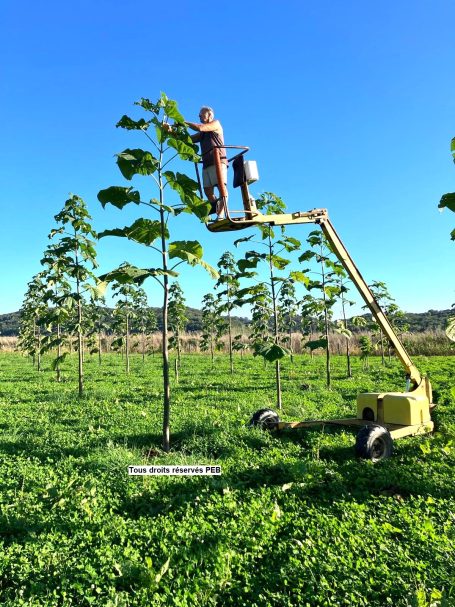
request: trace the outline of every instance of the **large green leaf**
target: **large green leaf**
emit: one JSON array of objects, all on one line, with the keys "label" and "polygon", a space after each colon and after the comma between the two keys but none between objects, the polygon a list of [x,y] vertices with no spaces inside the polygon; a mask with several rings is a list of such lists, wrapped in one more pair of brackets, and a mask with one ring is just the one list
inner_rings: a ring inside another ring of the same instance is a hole
[{"label": "large green leaf", "polygon": [[120,127],[129,130],[146,130],[151,122],[145,121],[142,117],[139,121],[135,121],[126,115],[123,115],[116,125],[116,127]]},{"label": "large green leaf", "polygon": [[175,121],[175,122],[183,124],[185,121],[183,115],[179,112],[177,102],[174,100],[169,100],[166,96],[164,107],[164,111],[167,116]]},{"label": "large green leaf", "polygon": [[312,251],[307,251],[298,257],[298,261],[300,262],[312,260],[315,255],[316,254]]},{"label": "large green leaf", "polygon": [[169,244],[169,257],[173,258],[177,257],[186,260],[188,254],[201,260],[203,253],[203,249],[201,245],[198,241],[175,241]]},{"label": "large green leaf", "polygon": [[112,186],[100,191],[97,196],[103,207],[103,208],[109,203],[118,208],[121,209],[128,204],[133,203],[140,204],[140,196],[139,192],[131,187]]},{"label": "large green leaf", "polygon": [[301,244],[299,240],[295,239],[296,238],[286,236],[286,237],[277,241],[276,244],[282,245],[285,249],[286,251],[291,252],[292,252],[300,248]]},{"label": "large green leaf", "polygon": [[51,363],[51,370],[55,371],[65,360],[69,354],[69,352],[65,352],[59,356],[56,357]]},{"label": "large green leaf", "polygon": [[290,262],[290,260],[288,260],[277,255],[272,255],[270,258],[273,267],[278,268],[276,269],[283,270]]},{"label": "large green leaf", "polygon": [[163,174],[166,179],[168,184],[173,190],[177,191],[183,203],[194,203],[201,200],[196,193],[199,187],[197,182],[186,175],[179,172],[175,173],[171,171],[165,171]]},{"label": "large green leaf", "polygon": [[455,193],[448,193],[444,195],[443,195],[439,203],[438,208],[442,208],[446,207],[450,209],[451,211],[455,212]]},{"label": "large green leaf", "polygon": [[[136,242],[150,246],[157,238],[161,236],[161,225],[159,221],[155,221],[145,218],[140,218],[134,222],[131,226],[127,226],[121,229],[119,228],[103,231],[98,234],[99,238],[110,236],[124,237]],[[168,239],[169,235],[167,228],[165,231],[165,237]]]},{"label": "large green leaf", "polygon": [[210,211],[210,204],[199,197],[198,192],[199,187],[197,182],[190,178],[186,175],[178,172],[175,174],[171,171],[167,171],[163,173],[166,178],[168,185],[177,192],[183,205],[182,212],[195,214],[200,220],[206,220]]},{"label": "large green leaf", "polygon": [[261,344],[256,345],[253,355],[262,357],[269,362],[274,362],[281,359],[290,354],[289,350],[277,344],[265,342]]},{"label": "large green leaf", "polygon": [[218,278],[219,275],[216,269],[202,260],[203,251],[202,247],[198,241],[175,241],[169,244],[169,259],[178,258],[183,260],[192,265],[199,265],[208,271],[213,278]]},{"label": "large green leaf", "polygon": [[339,296],[340,290],[340,288],[336,285],[326,285],[322,288],[325,293],[329,298],[333,298]]},{"label": "large green leaf", "polygon": [[117,163],[122,174],[126,179],[131,180],[133,176],[137,174],[142,175],[151,175],[156,171],[159,165],[159,161],[149,152],[141,149],[127,149],[117,155]]},{"label": "large green leaf", "polygon": [[84,291],[90,293],[91,298],[95,300],[99,299],[104,297],[105,291],[107,287],[107,283],[102,281],[97,281],[95,286],[89,283],[84,284]]},{"label": "large green leaf", "polygon": [[211,209],[211,204],[202,200],[201,198],[195,197],[195,203],[186,201],[186,206],[179,209],[174,209],[176,215],[181,212],[194,214],[197,217],[203,221],[207,219]]},{"label": "large green leaf", "polygon": [[305,285],[305,286],[309,284],[310,278],[302,272],[300,271],[291,271],[290,273],[290,277],[295,281],[299,282]]},{"label": "large green leaf", "polygon": [[158,268],[140,268],[127,264],[123,264],[122,266],[107,273],[100,276],[98,281],[109,283],[115,281],[121,284],[125,284],[134,283],[140,285],[149,277],[157,277],[165,274],[170,276],[177,277],[178,273],[172,270],[164,271]]},{"label": "large green leaf", "polygon": [[236,247],[241,243],[250,241],[254,236],[255,235],[252,235],[248,237],[245,237],[238,239],[234,241],[234,246],[236,246]]},{"label": "large green leaf", "polygon": [[175,135],[168,138],[167,142],[169,146],[175,149],[183,160],[191,160],[196,163],[199,159],[196,146],[191,143],[189,136],[183,137],[178,137],[178,133],[175,133]]},{"label": "large green leaf", "polygon": [[336,323],[335,332],[341,335],[343,335],[347,338],[350,339],[352,335],[352,331],[349,330],[345,325],[344,321],[339,319]]},{"label": "large green leaf", "polygon": [[320,340],[315,340],[309,341],[305,343],[305,347],[307,347],[312,351],[319,348],[324,348],[324,350],[327,346],[327,340],[325,339],[318,339]]},{"label": "large green leaf", "polygon": [[453,156],[453,160],[455,164],[455,136],[451,141],[451,151]]},{"label": "large green leaf", "polygon": [[259,258],[255,258],[251,259],[242,259],[237,262],[237,265],[239,269],[242,273],[246,271],[245,270],[249,269],[256,268],[259,262]]},{"label": "large green leaf", "polygon": [[159,114],[159,113],[161,109],[162,105],[160,102],[156,103],[151,102],[148,98],[142,98],[134,104],[137,105],[143,108],[144,110],[153,112],[155,114]]}]

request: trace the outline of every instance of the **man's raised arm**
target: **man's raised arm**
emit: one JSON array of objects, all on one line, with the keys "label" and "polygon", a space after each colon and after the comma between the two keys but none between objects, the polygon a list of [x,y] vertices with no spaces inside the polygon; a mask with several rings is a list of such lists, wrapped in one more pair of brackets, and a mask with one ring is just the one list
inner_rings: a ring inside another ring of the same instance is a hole
[{"label": "man's raised arm", "polygon": [[219,130],[221,126],[218,120],[214,120],[207,123],[195,123],[186,121],[185,124],[193,130],[200,132],[209,132]]}]

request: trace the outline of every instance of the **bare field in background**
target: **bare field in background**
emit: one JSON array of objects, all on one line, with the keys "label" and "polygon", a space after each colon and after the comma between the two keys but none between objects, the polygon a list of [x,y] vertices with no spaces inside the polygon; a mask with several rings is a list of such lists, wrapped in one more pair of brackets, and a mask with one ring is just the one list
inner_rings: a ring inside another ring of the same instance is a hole
[{"label": "bare field in background", "polygon": [[[403,334],[400,338],[410,355],[428,355],[448,356],[455,354],[455,348],[442,330]],[[202,352],[200,346],[201,336],[200,332],[182,334],[182,351],[187,354]],[[331,354],[344,354],[346,350],[346,338],[338,334],[332,334],[330,338],[331,342]],[[294,353],[299,354],[305,352],[304,345],[310,338],[294,332],[292,336],[292,349]],[[157,352],[161,350],[161,333],[157,332],[147,338],[147,347],[148,353]],[[18,337],[0,337],[0,351],[11,352],[17,349]],[[351,354],[360,355],[359,338],[363,335],[371,335],[365,332],[353,335],[349,342]],[[131,351],[141,353],[142,349],[142,337],[134,334],[131,338]],[[115,337],[107,334],[102,339],[102,346],[103,352],[111,351],[111,345]],[[226,335],[222,340],[223,346],[222,351],[226,352],[228,348],[228,339]],[[242,339],[243,343],[248,344],[248,336],[245,332]],[[313,353],[320,356],[324,352],[320,349]],[[380,355],[379,347],[374,353]],[[250,352],[249,347],[244,352]],[[313,335],[312,339],[317,338]]]}]

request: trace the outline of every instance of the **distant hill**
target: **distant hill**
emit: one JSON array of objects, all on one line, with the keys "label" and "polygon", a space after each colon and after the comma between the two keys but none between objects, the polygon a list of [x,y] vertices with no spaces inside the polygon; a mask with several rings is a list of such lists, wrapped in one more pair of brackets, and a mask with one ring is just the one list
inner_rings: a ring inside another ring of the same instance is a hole
[{"label": "distant hill", "polygon": [[[0,315],[0,336],[17,336],[19,332],[20,312],[16,312]],[[186,309],[186,314],[188,321],[185,331],[192,332],[200,331],[202,328],[202,314],[201,310],[188,307]],[[233,330],[238,330],[247,325],[249,321],[247,318],[241,317],[232,317],[233,325]],[[162,323],[162,313],[161,308],[157,308],[153,308],[157,317],[159,330],[161,329]],[[112,308],[106,308],[106,315],[109,321],[112,317]]]},{"label": "distant hill", "polygon": [[[455,315],[455,310],[449,309],[440,311],[432,310],[421,313],[405,313],[402,323],[409,325],[409,333],[421,333],[426,331],[445,330],[448,318]],[[368,314],[361,315],[366,318],[371,319],[372,316],[369,312]],[[355,331],[355,327],[351,328]]]},{"label": "distant hill", "polygon": [[20,312],[18,311],[16,312],[0,315],[0,336],[14,336],[18,335]]}]

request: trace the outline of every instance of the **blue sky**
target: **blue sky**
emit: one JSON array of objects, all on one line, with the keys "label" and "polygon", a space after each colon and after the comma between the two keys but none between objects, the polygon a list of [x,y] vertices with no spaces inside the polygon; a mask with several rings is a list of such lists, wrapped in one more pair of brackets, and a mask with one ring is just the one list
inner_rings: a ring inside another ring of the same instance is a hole
[{"label": "blue sky", "polygon": [[[47,236],[70,191],[85,199],[97,230],[127,225],[139,215],[137,210],[102,209],[95,196],[101,188],[124,184],[113,155],[127,147],[146,147],[146,140],[114,127],[122,114],[139,115],[132,103],[142,97],[157,98],[162,90],[177,101],[186,118],[196,120],[200,105],[211,104],[224,127],[226,143],[251,146],[250,158],[258,162],[260,181],[251,188],[254,195],[270,190],[283,197],[290,211],[326,207],[335,226],[367,281],[384,280],[401,308],[416,312],[450,307],[455,300],[453,264],[455,248],[449,237],[455,214],[436,210],[441,194],[455,189],[455,170],[449,150],[454,131],[455,4],[451,0],[366,2],[362,1],[315,1],[195,3],[178,0],[170,4],[108,1],[63,3],[50,0],[41,3],[2,1],[0,97],[3,141],[0,152],[1,261],[0,280],[0,314],[19,309],[28,280],[40,269],[39,260],[48,243]],[[239,234],[211,235],[194,217],[180,216],[174,223],[172,239],[198,239],[204,246],[206,260],[214,265]],[[137,265],[154,266],[158,261],[139,245],[108,237],[99,243],[100,274],[127,260]],[[189,305],[199,307],[202,296],[214,286],[202,269],[183,270],[180,280]],[[161,292],[152,284],[147,287],[151,305],[161,305]],[[312,226],[292,230],[292,235],[305,240]],[[153,197],[152,183],[142,180],[138,189]],[[230,195],[233,206],[241,206],[237,190]]]}]

